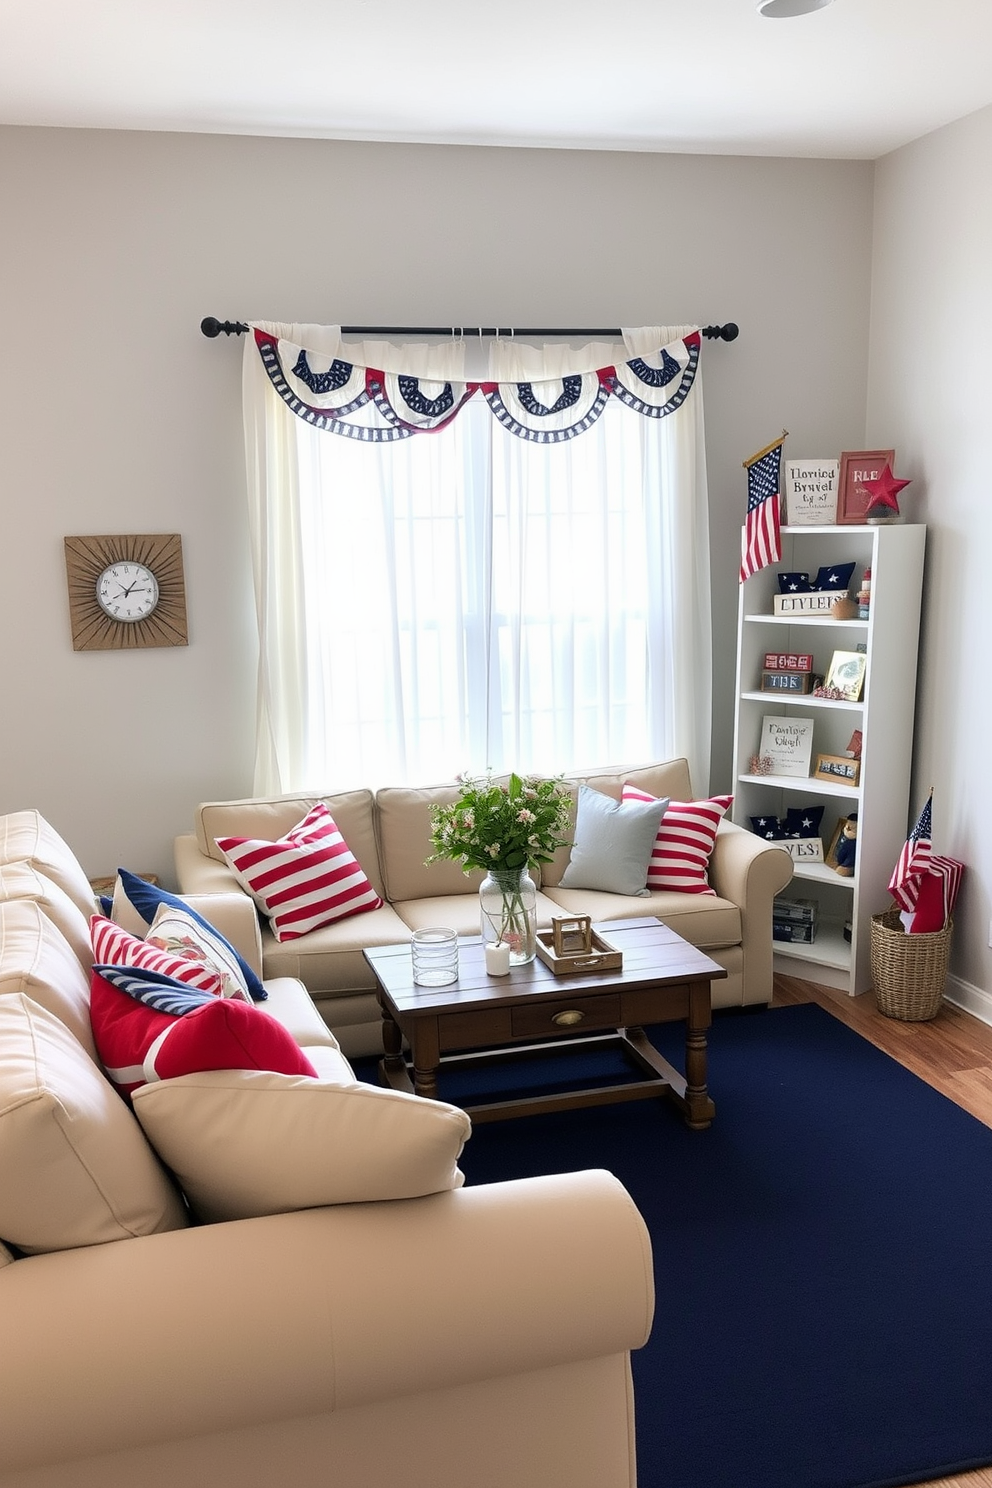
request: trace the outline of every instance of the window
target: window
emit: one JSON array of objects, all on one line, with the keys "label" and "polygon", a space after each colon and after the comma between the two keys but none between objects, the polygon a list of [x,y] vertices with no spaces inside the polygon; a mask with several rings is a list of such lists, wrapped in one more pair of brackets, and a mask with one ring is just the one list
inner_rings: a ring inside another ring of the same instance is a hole
[{"label": "window", "polygon": [[295,418],[269,394],[268,437],[266,501],[256,512],[256,547],[262,575],[262,735],[260,791],[436,781],[488,769],[552,773],[689,755],[694,771],[709,730],[709,589],[698,556],[706,552],[705,486],[700,511],[694,420],[683,417],[641,418],[613,397],[592,427],[564,443],[533,443],[507,432],[476,396],[445,429],[380,445],[340,436]]}]

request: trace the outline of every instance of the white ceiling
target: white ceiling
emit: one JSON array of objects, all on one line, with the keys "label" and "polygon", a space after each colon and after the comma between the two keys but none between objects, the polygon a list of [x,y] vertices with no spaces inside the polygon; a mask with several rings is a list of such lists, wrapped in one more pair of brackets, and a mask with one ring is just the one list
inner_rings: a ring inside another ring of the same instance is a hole
[{"label": "white ceiling", "polygon": [[992,0],[840,0],[809,16],[775,21],[759,15],[753,0],[394,0],[0,0],[0,123],[424,142],[799,156],[873,158],[992,101]]}]

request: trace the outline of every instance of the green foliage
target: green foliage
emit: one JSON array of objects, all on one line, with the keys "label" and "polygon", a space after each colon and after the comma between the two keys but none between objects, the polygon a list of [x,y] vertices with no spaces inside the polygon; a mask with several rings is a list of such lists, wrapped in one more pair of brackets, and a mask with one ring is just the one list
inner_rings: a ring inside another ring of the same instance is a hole
[{"label": "green foliage", "polygon": [[550,861],[556,848],[570,840],[566,834],[570,822],[571,793],[560,778],[521,777],[513,773],[505,785],[490,778],[464,779],[458,800],[448,806],[435,806],[432,810],[432,852],[427,863],[448,859],[461,862],[466,872],[473,868],[501,871],[519,869]]}]

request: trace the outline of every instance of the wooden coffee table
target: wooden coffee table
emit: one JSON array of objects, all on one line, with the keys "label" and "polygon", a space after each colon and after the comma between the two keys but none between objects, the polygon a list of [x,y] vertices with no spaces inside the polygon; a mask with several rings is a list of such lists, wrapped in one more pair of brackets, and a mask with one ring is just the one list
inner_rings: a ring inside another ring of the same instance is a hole
[{"label": "wooden coffee table", "polygon": [[[439,988],[414,985],[409,943],[367,949],[364,953],[374,973],[383,1020],[384,1057],[378,1068],[383,1085],[429,1098],[438,1097],[437,1077],[439,1066],[479,1064],[593,1044],[617,1045],[645,1078],[631,1082],[465,1106],[473,1123],[666,1095],[679,1105],[690,1128],[706,1129],[716,1111],[708,1093],[706,1032],[711,1022],[710,982],[727,976],[726,970],[654,918],[603,923],[594,928],[624,953],[622,968],[555,975],[540,959],[498,978],[486,974],[482,937],[460,938],[458,982]],[[679,1019],[686,1022],[685,1073],[680,1073],[650,1044],[643,1027]],[[404,1036],[409,1044],[413,1078],[403,1051]]]}]

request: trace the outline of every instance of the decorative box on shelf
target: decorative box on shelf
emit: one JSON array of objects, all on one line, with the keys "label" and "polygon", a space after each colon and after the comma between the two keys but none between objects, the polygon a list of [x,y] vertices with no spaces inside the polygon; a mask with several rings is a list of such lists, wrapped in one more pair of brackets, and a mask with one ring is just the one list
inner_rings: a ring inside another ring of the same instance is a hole
[{"label": "decorative box on shelf", "polygon": [[760,688],[761,692],[784,694],[807,695],[813,692],[814,676],[811,672],[789,671],[762,671]]},{"label": "decorative box on shelf", "polygon": [[537,932],[536,947],[538,957],[557,975],[600,969],[607,970],[619,969],[623,963],[623,953],[592,928],[589,916],[555,917],[551,929]]},{"label": "decorative box on shelf", "polygon": [[788,850],[795,863],[823,862],[824,858],[822,838],[818,837],[810,838],[790,838],[780,839],[780,844]]},{"label": "decorative box on shelf", "polygon": [[774,594],[773,599],[773,614],[778,617],[793,617],[830,615],[832,606],[837,599],[843,596],[836,591],[811,591],[786,594]]}]

